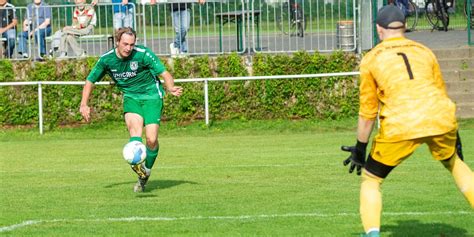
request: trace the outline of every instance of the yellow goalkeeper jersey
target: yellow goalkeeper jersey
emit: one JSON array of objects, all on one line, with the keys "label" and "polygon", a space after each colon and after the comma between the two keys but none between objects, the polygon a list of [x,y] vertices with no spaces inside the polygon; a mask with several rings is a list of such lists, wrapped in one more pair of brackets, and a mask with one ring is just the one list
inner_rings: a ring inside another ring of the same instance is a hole
[{"label": "yellow goalkeeper jersey", "polygon": [[455,105],[448,97],[437,60],[432,51],[421,44],[405,38],[393,38],[385,40],[372,49],[361,61],[360,70],[360,104],[359,115],[367,119],[374,120],[379,112],[380,124],[380,130],[376,139],[382,139],[388,141],[399,141],[443,134],[457,128],[455,113]]}]

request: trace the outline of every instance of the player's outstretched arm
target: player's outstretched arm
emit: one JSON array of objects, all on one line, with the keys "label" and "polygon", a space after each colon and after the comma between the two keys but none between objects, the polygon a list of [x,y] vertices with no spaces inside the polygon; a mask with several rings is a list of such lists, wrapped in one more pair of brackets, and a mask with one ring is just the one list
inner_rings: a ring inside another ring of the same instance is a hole
[{"label": "player's outstretched arm", "polygon": [[373,120],[366,119],[359,115],[357,138],[357,142],[355,146],[341,146],[341,150],[352,153],[348,158],[344,160],[343,165],[346,166],[349,164],[351,164],[349,168],[349,173],[352,173],[357,168],[357,175],[360,175],[362,167],[364,167],[366,158],[366,150],[369,138],[373,128],[375,121]]},{"label": "player's outstretched arm", "polygon": [[86,122],[89,122],[90,120],[90,108],[88,105],[88,101],[91,93],[93,89],[94,85],[93,83],[87,80],[86,81],[86,82],[83,89],[81,102],[80,107],[80,112]]},{"label": "player's outstretched arm", "polygon": [[173,95],[176,96],[180,96],[182,93],[184,88],[177,86],[174,85],[174,80],[170,73],[168,71],[164,71],[161,75],[163,77],[165,84],[166,89]]}]

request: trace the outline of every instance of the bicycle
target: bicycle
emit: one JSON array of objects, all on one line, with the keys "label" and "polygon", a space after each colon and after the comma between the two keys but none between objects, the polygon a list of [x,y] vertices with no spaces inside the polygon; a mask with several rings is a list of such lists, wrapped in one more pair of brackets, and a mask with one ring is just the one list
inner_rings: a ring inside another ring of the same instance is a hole
[{"label": "bicycle", "polygon": [[396,6],[400,8],[403,12],[405,16],[406,24],[406,30],[407,32],[414,31],[416,27],[418,20],[418,8],[416,4],[411,0],[407,0],[406,6],[402,1],[398,0],[389,0],[388,3]]},{"label": "bicycle", "polygon": [[[441,30],[448,31],[449,22],[449,18],[448,9],[453,6],[454,6],[454,0],[426,0],[425,3],[425,9],[427,18],[429,22],[433,27],[432,30],[437,29]],[[441,26],[439,25],[441,22]]]},{"label": "bicycle", "polygon": [[291,0],[283,3],[281,9],[277,12],[276,16],[276,20],[277,26],[282,33],[287,35],[294,36],[304,37],[304,32],[306,28],[306,21],[301,4],[297,3],[296,0]]}]

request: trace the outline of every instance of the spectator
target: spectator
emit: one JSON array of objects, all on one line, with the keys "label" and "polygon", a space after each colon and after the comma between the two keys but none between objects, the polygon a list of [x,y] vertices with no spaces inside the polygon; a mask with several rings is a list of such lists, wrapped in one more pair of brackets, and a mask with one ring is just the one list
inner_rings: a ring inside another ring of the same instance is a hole
[{"label": "spectator", "polygon": [[27,9],[27,14],[24,20],[23,25],[23,31],[19,35],[19,47],[18,51],[21,56],[22,54],[24,58],[28,58],[28,47],[27,42],[30,38],[34,36],[35,42],[39,44],[40,52],[40,57],[46,56],[46,42],[45,38],[51,34],[51,18],[52,14],[51,9],[48,4],[45,3],[41,0],[33,0],[33,3],[28,4]]},{"label": "spectator", "polygon": [[[175,34],[175,41],[170,44],[170,49],[172,57],[178,54],[184,54],[188,52],[186,37],[188,31],[190,27],[190,11],[191,3],[187,2],[182,3],[174,3],[170,5],[172,14],[172,23],[174,28]],[[204,4],[206,0],[198,0],[199,4]],[[154,0],[152,3],[153,4]]]},{"label": "spectator", "polygon": [[[117,4],[113,6],[113,10],[114,14],[113,19],[113,24],[115,31],[116,31],[121,28],[127,27],[134,28],[133,23],[134,25],[133,19],[134,21],[134,6],[128,3],[135,3],[135,0],[112,0],[112,4]],[[95,4],[94,1],[96,2],[98,1],[94,0],[93,5]],[[120,5],[116,3],[121,3]]]},{"label": "spectator", "polygon": [[5,51],[3,53],[5,57],[11,58],[15,47],[16,35],[16,28],[17,22],[16,11],[14,5],[7,3],[7,0],[0,0],[0,31],[1,37],[7,39],[3,46],[5,47]]},{"label": "spectator", "polygon": [[81,57],[85,56],[85,52],[79,45],[76,38],[80,36],[87,35],[91,33],[96,24],[96,14],[94,9],[91,5],[86,5],[86,0],[75,0],[76,7],[74,9],[72,26],[67,26],[63,28],[59,46],[60,57],[66,57],[68,49],[68,44],[70,45],[75,55]]}]

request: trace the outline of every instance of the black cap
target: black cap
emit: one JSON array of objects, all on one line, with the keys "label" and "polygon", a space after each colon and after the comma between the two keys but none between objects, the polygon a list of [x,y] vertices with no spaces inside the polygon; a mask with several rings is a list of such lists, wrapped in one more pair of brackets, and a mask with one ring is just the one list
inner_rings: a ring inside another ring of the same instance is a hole
[{"label": "black cap", "polygon": [[[397,29],[404,28],[405,26],[405,16],[401,9],[400,10],[397,6],[391,5],[386,5],[379,10],[377,14],[377,18],[376,23],[380,26],[386,29]],[[401,26],[395,27],[389,27],[389,25],[394,22],[398,22],[402,23]]]}]

